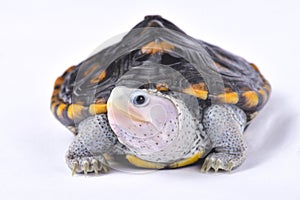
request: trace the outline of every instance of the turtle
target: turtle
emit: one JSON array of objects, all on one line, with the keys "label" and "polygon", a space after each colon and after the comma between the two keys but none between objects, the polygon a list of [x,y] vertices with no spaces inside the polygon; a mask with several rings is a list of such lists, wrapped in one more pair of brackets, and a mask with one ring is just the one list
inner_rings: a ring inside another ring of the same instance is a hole
[{"label": "turtle", "polygon": [[161,169],[179,168],[193,164],[200,163],[200,172],[221,171],[230,171],[241,165],[246,158],[247,148],[244,133],[248,126],[267,102],[271,93],[271,86],[261,73],[256,65],[219,47],[198,39],[191,37],[171,22],[158,15],[149,15],[136,25],[120,40],[111,45],[96,52],[80,63],[69,68],[55,81],[51,102],[51,110],[55,117],[74,134],[75,138],[70,145],[66,154],[66,163],[73,173],[106,173],[110,168],[109,159],[120,156],[137,168]]}]

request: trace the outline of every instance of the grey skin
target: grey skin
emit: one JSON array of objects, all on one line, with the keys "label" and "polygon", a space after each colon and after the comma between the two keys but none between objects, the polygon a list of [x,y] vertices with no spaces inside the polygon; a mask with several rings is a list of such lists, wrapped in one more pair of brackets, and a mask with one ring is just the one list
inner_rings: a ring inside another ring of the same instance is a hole
[{"label": "grey skin", "polygon": [[[201,172],[207,172],[211,170],[222,170],[229,171],[243,163],[246,157],[246,152],[247,146],[243,134],[246,124],[246,116],[243,110],[234,105],[222,104],[216,104],[206,108],[203,112],[203,119],[198,121],[203,125],[208,140],[204,139],[198,145],[206,146],[204,155],[207,155],[201,168]],[[106,114],[102,114],[87,118],[79,124],[78,130],[78,134],[75,139],[70,145],[66,155],[66,161],[69,167],[72,169],[73,173],[87,173],[92,172],[96,173],[108,171],[109,167],[104,155],[120,155],[133,154],[133,152],[119,142],[117,137],[110,127]]]}]

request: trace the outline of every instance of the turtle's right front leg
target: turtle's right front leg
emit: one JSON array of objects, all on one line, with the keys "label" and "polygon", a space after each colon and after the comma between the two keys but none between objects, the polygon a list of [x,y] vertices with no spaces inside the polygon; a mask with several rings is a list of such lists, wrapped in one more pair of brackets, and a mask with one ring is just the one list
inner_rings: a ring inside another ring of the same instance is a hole
[{"label": "turtle's right front leg", "polygon": [[84,172],[86,174],[89,172],[99,173],[97,172],[108,172],[109,166],[103,155],[106,154],[110,155],[117,154],[123,154],[122,147],[119,142],[117,138],[111,129],[108,122],[106,114],[101,114],[99,115],[93,116],[86,119],[81,122],[78,127],[78,134],[75,139],[70,145],[66,155],[66,160],[67,164],[72,170],[72,174],[76,173],[80,173]]}]

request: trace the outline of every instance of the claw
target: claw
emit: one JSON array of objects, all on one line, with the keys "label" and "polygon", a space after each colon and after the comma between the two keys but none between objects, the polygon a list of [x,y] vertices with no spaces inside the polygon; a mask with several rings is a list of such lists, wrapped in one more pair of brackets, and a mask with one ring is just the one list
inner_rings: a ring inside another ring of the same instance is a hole
[{"label": "claw", "polygon": [[228,170],[230,174],[234,166],[234,163],[231,161],[229,161],[228,166]]},{"label": "claw", "polygon": [[86,160],[85,159],[82,163],[84,174],[87,174],[88,172],[89,166],[89,162]]},{"label": "claw", "polygon": [[211,168],[213,164],[213,162],[210,158],[206,158],[201,169],[202,174],[203,173],[207,173]]},{"label": "claw", "polygon": [[217,173],[220,168],[221,164],[221,162],[222,161],[218,160],[215,162],[214,171],[215,169],[215,173]]},{"label": "claw", "polygon": [[74,176],[77,169],[79,165],[77,161],[76,161],[71,165],[73,165],[72,172],[72,176]]},{"label": "claw", "polygon": [[93,169],[96,175],[97,174],[99,173],[97,172],[101,170],[102,169],[99,170],[99,166],[98,168],[99,164],[98,160],[94,159],[93,158],[92,163]]},{"label": "claw", "polygon": [[211,159],[209,159],[207,165],[206,172],[205,170],[206,173],[209,172],[210,169],[212,168],[213,162]]},{"label": "claw", "polygon": [[109,170],[109,166],[108,162],[104,159],[102,159],[101,162],[101,170],[103,173],[107,173]]}]

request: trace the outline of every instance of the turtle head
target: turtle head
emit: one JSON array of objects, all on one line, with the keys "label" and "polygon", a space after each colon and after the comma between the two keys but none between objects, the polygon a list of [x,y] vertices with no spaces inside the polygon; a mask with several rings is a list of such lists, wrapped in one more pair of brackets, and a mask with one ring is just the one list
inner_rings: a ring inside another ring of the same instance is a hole
[{"label": "turtle head", "polygon": [[177,136],[179,131],[178,114],[178,110],[175,103],[168,97],[154,90],[136,89],[129,88],[122,86],[118,86],[113,89],[107,103],[107,110],[109,123],[112,129],[118,137],[119,141],[132,150],[145,154],[148,154],[156,152],[166,148],[174,141]]}]

